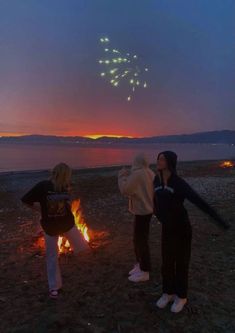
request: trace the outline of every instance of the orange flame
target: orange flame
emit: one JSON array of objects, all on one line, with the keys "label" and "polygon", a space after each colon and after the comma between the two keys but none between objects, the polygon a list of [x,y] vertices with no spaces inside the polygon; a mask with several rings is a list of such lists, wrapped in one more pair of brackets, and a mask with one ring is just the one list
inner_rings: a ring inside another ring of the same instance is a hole
[{"label": "orange flame", "polygon": [[78,200],[74,200],[72,203],[71,209],[75,219],[75,223],[78,229],[80,230],[84,237],[87,242],[91,241],[88,233],[88,228],[85,222],[84,221],[84,217],[83,219],[80,203],[80,199],[76,199]]},{"label": "orange flame", "polygon": [[223,162],[219,165],[223,168],[230,168],[235,166],[235,164],[231,161],[225,161]]},{"label": "orange flame", "polygon": [[[88,228],[85,222],[84,221],[84,217],[83,219],[80,203],[80,199],[78,199],[73,201],[71,206],[71,210],[74,216],[75,222],[75,224],[77,227],[81,232],[85,240],[88,242],[90,241],[90,237],[88,232]],[[59,253],[64,253],[71,252],[71,248],[69,242],[64,236],[60,236],[58,240],[58,243]]]}]

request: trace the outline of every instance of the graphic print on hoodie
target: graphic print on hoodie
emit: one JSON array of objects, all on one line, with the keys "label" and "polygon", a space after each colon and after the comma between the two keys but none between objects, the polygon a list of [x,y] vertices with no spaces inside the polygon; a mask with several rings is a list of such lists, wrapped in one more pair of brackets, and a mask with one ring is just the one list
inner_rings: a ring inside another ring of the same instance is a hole
[{"label": "graphic print on hoodie", "polygon": [[57,217],[66,216],[68,212],[69,206],[68,201],[69,203],[70,197],[67,193],[61,193],[57,192],[49,191],[47,195],[47,199],[46,204],[47,202],[47,207],[48,217]]},{"label": "graphic print on hoodie", "polygon": [[33,203],[38,202],[40,203],[41,211],[41,225],[45,233],[51,236],[59,235],[64,233],[71,229],[74,225],[74,217],[71,211],[70,204],[71,198],[69,192],[55,192],[53,183],[49,180],[45,180],[38,183],[27,193],[21,198],[22,202],[23,202],[29,205],[33,205]]}]

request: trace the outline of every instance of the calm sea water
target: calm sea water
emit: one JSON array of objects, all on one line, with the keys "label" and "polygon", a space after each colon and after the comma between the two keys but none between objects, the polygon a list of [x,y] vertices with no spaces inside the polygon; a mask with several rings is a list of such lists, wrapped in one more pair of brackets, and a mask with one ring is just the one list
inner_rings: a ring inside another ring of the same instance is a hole
[{"label": "calm sea water", "polygon": [[136,153],[144,151],[149,157],[150,162],[155,162],[156,156],[161,150],[174,150],[178,155],[181,161],[203,160],[224,159],[235,159],[235,146],[222,144],[218,145],[200,144],[152,144],[140,145],[95,147],[70,145],[49,145],[9,144],[0,144],[0,172],[28,170],[50,169],[56,164],[62,161],[69,164],[72,168],[81,168],[101,166],[124,165],[129,165]]}]

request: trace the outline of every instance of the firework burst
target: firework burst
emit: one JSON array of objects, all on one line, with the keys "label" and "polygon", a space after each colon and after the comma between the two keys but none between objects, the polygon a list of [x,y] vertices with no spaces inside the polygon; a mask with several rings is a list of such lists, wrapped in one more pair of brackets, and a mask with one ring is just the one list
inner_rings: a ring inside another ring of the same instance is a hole
[{"label": "firework burst", "polygon": [[146,80],[146,75],[149,70],[148,67],[142,65],[138,55],[129,53],[122,52],[117,49],[112,47],[109,38],[105,37],[101,37],[99,41],[103,49],[104,55],[98,62],[102,68],[100,75],[103,78],[108,82],[114,87],[118,87],[122,85],[126,84],[128,91],[128,93],[126,97],[127,101],[131,101],[134,95],[138,90],[147,88],[148,84]]}]

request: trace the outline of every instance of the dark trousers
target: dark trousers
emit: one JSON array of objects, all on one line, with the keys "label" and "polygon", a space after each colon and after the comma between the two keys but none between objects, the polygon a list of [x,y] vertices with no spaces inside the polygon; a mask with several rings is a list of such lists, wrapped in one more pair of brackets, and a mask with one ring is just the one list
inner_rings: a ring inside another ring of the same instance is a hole
[{"label": "dark trousers", "polygon": [[177,231],[176,233],[169,232],[162,227],[162,267],[163,289],[163,293],[171,294],[175,294],[181,298],[187,298],[188,282],[188,274],[191,252],[191,247],[192,231],[191,226],[188,226],[187,229],[182,232]]},{"label": "dark trousers", "polygon": [[140,269],[143,271],[150,271],[151,267],[150,259],[150,255],[148,242],[149,234],[149,228],[152,215],[153,214],[148,214],[150,215],[135,215],[134,226],[134,236],[133,238],[135,253],[137,261],[140,265]]}]

